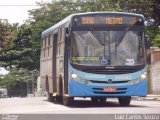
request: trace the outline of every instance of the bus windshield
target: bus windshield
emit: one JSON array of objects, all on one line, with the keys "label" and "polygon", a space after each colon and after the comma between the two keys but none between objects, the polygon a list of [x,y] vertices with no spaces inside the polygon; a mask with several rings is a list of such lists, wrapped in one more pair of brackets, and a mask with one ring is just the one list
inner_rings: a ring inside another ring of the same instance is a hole
[{"label": "bus windshield", "polygon": [[145,63],[144,45],[143,42],[144,37],[144,32],[140,31],[111,31],[107,30],[109,31],[73,31],[72,33],[71,46],[71,62],[74,64],[90,66],[132,66],[141,65]]}]

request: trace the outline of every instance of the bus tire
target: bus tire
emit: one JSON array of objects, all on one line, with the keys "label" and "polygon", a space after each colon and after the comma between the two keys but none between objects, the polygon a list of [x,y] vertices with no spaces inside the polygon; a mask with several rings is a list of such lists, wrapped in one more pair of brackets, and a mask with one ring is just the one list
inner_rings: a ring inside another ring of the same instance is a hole
[{"label": "bus tire", "polygon": [[118,97],[119,103],[121,106],[129,106],[131,101],[131,96],[127,96],[125,97]]},{"label": "bus tire", "polygon": [[46,77],[46,88],[47,96],[47,100],[50,102],[54,102],[54,96],[53,98],[52,93],[49,93],[49,84],[48,77]]},{"label": "bus tire", "polygon": [[64,90],[65,92],[65,88],[63,86],[62,93],[62,101],[63,105],[67,106],[71,106],[73,104],[74,98],[75,97],[71,97],[67,95],[66,96]]},{"label": "bus tire", "polygon": [[59,83],[58,87],[59,91],[58,95],[56,97],[56,102],[62,104],[63,102],[63,91],[62,93],[63,89],[62,77],[60,75],[59,79]]},{"label": "bus tire", "polygon": [[63,105],[67,106],[71,106],[73,104],[74,98],[74,97],[63,96]]},{"label": "bus tire", "polygon": [[54,96],[53,98],[52,93],[48,93],[47,91],[47,100],[50,102],[54,102]]},{"label": "bus tire", "polygon": [[56,96],[55,101],[58,103],[62,103],[62,96],[58,96],[60,95]]}]

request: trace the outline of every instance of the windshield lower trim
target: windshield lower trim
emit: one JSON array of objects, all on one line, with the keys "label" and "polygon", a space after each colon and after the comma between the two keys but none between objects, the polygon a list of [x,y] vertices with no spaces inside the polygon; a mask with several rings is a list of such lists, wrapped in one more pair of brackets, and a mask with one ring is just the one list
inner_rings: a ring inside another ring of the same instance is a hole
[{"label": "windshield lower trim", "polygon": [[133,73],[141,70],[145,68],[146,64],[137,65],[133,66],[90,66],[80,65],[72,63],[70,63],[73,68],[79,70],[83,72],[98,74],[124,74]]}]

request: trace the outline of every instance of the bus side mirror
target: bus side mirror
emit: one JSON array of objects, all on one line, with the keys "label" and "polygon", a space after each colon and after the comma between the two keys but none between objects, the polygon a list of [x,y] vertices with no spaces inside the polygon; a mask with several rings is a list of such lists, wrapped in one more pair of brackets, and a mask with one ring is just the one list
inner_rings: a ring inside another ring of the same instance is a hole
[{"label": "bus side mirror", "polygon": [[70,50],[70,44],[69,46],[70,40],[69,42],[70,37],[69,39],[69,34],[65,34],[65,38],[66,44],[67,47],[68,45],[67,50]]},{"label": "bus side mirror", "polygon": [[69,35],[70,34],[65,34],[66,39],[68,39]]}]

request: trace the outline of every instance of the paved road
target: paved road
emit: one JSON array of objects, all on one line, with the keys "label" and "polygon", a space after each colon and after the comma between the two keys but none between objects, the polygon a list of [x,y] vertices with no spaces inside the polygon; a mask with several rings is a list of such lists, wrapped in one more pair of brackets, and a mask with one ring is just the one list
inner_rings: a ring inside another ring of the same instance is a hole
[{"label": "paved road", "polygon": [[107,102],[103,104],[92,104],[89,99],[77,99],[72,107],[67,107],[60,104],[51,103],[47,101],[46,102],[46,98],[3,98],[5,99],[0,99],[0,114],[12,113],[13,114],[31,114],[29,113],[36,114],[149,114],[147,113],[154,114],[160,114],[160,101],[158,100],[132,100],[131,105],[128,107],[121,107],[119,104],[117,99],[107,99]]}]

